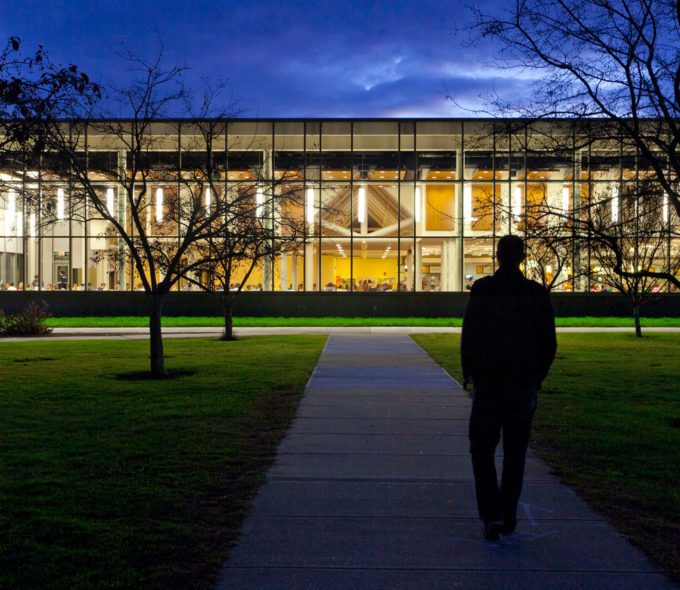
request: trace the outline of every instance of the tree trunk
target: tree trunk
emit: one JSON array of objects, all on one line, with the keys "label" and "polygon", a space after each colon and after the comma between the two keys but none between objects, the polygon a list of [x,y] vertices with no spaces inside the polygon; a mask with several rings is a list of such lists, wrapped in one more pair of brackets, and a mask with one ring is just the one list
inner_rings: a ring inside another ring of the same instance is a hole
[{"label": "tree trunk", "polygon": [[149,317],[150,359],[150,368],[151,376],[155,378],[163,378],[165,375],[165,369],[161,325],[162,309],[164,301],[162,298],[153,298]]},{"label": "tree trunk", "polygon": [[231,301],[223,301],[224,323],[224,329],[223,340],[234,340],[233,331],[233,305]]},{"label": "tree trunk", "polygon": [[640,302],[633,302],[633,311],[635,326],[635,333],[636,337],[641,338],[642,334],[640,318]]}]

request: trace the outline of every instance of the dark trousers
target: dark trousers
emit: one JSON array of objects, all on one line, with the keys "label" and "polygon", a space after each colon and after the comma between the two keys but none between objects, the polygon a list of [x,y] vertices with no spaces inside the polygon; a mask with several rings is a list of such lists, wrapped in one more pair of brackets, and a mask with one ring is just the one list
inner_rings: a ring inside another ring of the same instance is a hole
[{"label": "dark trousers", "polygon": [[[536,387],[504,387],[489,389],[476,389],[470,418],[469,429],[470,449],[475,480],[476,497],[480,518],[485,524],[496,521],[511,523],[516,522],[516,513],[523,482],[526,452],[528,447],[532,420],[536,406]],[[503,431],[503,468],[500,489],[498,483],[494,459],[495,451]]]}]

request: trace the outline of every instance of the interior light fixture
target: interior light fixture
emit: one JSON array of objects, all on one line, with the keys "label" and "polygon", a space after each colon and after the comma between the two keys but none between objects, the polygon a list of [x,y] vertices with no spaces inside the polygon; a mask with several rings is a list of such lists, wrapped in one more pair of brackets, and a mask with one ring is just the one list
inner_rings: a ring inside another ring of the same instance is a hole
[{"label": "interior light fixture", "polygon": [[262,218],[263,214],[264,202],[264,197],[263,193],[262,188],[258,187],[256,190],[256,218]]},{"label": "interior light fixture", "polygon": [[364,223],[366,220],[366,190],[363,186],[358,189],[358,204],[357,219],[359,223]]},{"label": "interior light fixture", "polygon": [[306,218],[309,225],[314,223],[315,214],[314,199],[315,201],[314,193],[314,189],[310,187],[311,188],[307,188],[306,195]]},{"label": "interior light fixture", "polygon": [[211,191],[210,187],[206,187],[205,191],[204,200],[204,204],[206,212],[210,213],[211,207]]},{"label": "interior light fixture", "polygon": [[115,202],[114,193],[114,188],[108,188],[106,194],[106,205],[108,214],[110,217],[114,217]]},{"label": "interior light fixture", "polygon": [[567,187],[563,187],[562,190],[562,209],[564,213],[568,213],[569,209],[569,188]]},{"label": "interior light fixture", "polygon": [[415,201],[414,206],[415,222],[420,224],[421,220],[422,206],[421,191],[421,187],[415,187]]},{"label": "interior light fixture", "polygon": [[14,190],[8,190],[8,203],[7,216],[10,222],[13,222],[16,214],[16,194]]},{"label": "interior light fixture", "polygon": [[156,209],[155,214],[155,218],[157,223],[161,223],[163,219],[163,202],[164,196],[162,188],[158,187],[155,193],[155,205]]},{"label": "interior light fixture", "polygon": [[515,219],[519,219],[521,215],[522,201],[522,191],[520,186],[516,186],[513,192],[512,213]]},{"label": "interior light fixture", "polygon": [[662,203],[662,215],[663,223],[668,223],[669,219],[669,214],[668,195],[664,192]]},{"label": "interior light fixture", "polygon": [[57,191],[57,218],[59,221],[63,221],[65,217],[65,206],[64,191],[61,187]]},{"label": "interior light fixture", "polygon": [[614,187],[612,190],[611,209],[611,218],[612,222],[618,222],[619,216],[619,203],[618,188]]},{"label": "interior light fixture", "polygon": [[36,214],[34,213],[30,213],[29,218],[29,235],[32,239],[37,237],[36,224]]},{"label": "interior light fixture", "polygon": [[464,186],[463,201],[463,215],[465,223],[470,223],[472,220],[472,186],[468,184]]}]

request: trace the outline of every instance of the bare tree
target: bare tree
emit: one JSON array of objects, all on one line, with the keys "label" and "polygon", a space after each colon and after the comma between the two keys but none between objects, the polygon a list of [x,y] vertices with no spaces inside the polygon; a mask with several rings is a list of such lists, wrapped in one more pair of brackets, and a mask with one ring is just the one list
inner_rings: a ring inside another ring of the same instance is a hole
[{"label": "bare tree", "polygon": [[490,106],[495,113],[511,113],[531,119],[549,117],[588,118],[592,127],[600,117],[604,124],[599,127],[600,135],[625,138],[652,167],[671,204],[680,216],[680,195],[676,179],[680,177],[680,50],[680,3],[671,0],[516,0],[501,14],[488,14],[478,8],[473,8],[475,40],[498,40],[503,48],[503,61],[496,66],[532,72],[535,76],[525,100],[517,101],[496,95],[491,97]]},{"label": "bare tree", "polygon": [[627,186],[619,193],[609,194],[605,197],[596,193],[582,209],[578,218],[578,231],[582,241],[589,243],[592,262],[590,272],[594,279],[602,282],[601,287],[614,289],[628,298],[632,307],[636,336],[642,337],[640,318],[642,305],[657,294],[665,290],[668,283],[668,272],[656,270],[665,267],[677,268],[680,263],[680,255],[671,248],[672,235],[668,221],[668,209],[664,191],[657,181],[642,181]]},{"label": "bare tree", "polygon": [[556,215],[551,221],[551,225],[530,227],[525,234],[526,255],[525,266],[525,273],[528,278],[535,280],[541,284],[549,291],[562,287],[573,286],[576,277],[572,265],[574,245],[573,237],[568,230],[569,222]]},{"label": "bare tree", "polygon": [[188,281],[206,291],[213,293],[219,300],[223,311],[224,323],[223,340],[233,340],[233,305],[254,271],[267,265],[271,267],[275,258],[294,250],[303,239],[303,221],[300,216],[290,213],[296,209],[297,193],[284,193],[274,190],[270,186],[267,190],[257,187],[254,194],[242,188],[235,188],[233,196],[223,201],[223,212],[220,216],[220,223],[215,223],[209,236],[197,246],[197,257],[202,263],[184,276]]},{"label": "bare tree", "polygon": [[543,201],[527,211],[527,275],[541,282],[550,289],[555,278],[552,274],[554,268],[566,268],[574,256],[574,252],[589,252],[590,262],[566,275],[569,281],[587,278],[599,289],[617,291],[630,300],[637,336],[642,336],[640,321],[642,304],[668,288],[673,269],[680,267],[680,252],[672,248],[672,241],[678,237],[671,224],[667,197],[657,181],[646,179],[622,184],[622,189],[601,186],[583,196],[581,203],[572,211]]},{"label": "bare tree", "polygon": [[[25,52],[20,38],[14,36],[9,38],[4,48],[0,49],[0,159],[3,164],[3,172],[0,176],[4,205],[4,234],[20,251],[26,236],[34,232],[37,225],[35,214],[25,216],[22,207],[25,197],[35,200],[38,192],[36,178],[46,141],[46,134],[58,119],[76,111],[86,112],[101,99],[101,88],[74,65],[63,66],[52,61],[43,46],[39,46],[32,52]],[[14,274],[17,269],[13,268],[10,274]]]},{"label": "bare tree", "polygon": [[[680,135],[680,3],[670,0],[518,0],[499,13],[490,14],[479,8],[471,8],[474,18],[474,42],[493,40],[501,43],[503,58],[494,64],[497,68],[515,69],[531,74],[525,99],[509,99],[494,93],[489,97],[486,110],[504,116],[520,116],[522,124],[529,126],[539,119],[561,117],[565,127],[573,128],[573,141],[564,143],[575,149],[596,145],[623,146],[626,151],[634,153],[639,166],[651,171],[672,209],[680,215],[680,159],[678,152]],[[669,268],[663,278],[680,288],[680,280]],[[656,281],[658,276],[643,269],[640,273]]]},{"label": "bare tree", "polygon": [[[52,124],[46,137],[46,147],[55,164],[53,173],[69,187],[68,217],[88,224],[102,219],[110,229],[101,238],[108,241],[109,247],[99,255],[110,257],[122,270],[128,266],[129,286],[146,291],[149,303],[150,369],[152,377],[165,376],[161,319],[166,297],[181,278],[203,263],[192,254],[195,245],[210,235],[223,210],[220,205],[208,210],[204,204],[205,192],[211,188],[218,201],[221,189],[215,182],[213,146],[217,136],[224,131],[224,124],[212,126],[210,137],[195,133],[191,140],[202,144],[192,150],[193,164],[204,173],[188,172],[180,165],[177,126],[161,119],[168,114],[182,110],[190,99],[181,82],[182,68],[163,66],[162,51],[151,61],[127,54],[135,78],[129,86],[111,89],[112,95],[130,116],[127,120],[110,119],[104,111],[90,112],[87,120]],[[89,165],[89,145],[95,140],[99,149],[117,155],[117,160],[105,171],[94,174]],[[54,222],[65,215],[63,201],[51,209],[42,211],[43,224]],[[215,113],[220,120],[229,114],[222,111]]]}]

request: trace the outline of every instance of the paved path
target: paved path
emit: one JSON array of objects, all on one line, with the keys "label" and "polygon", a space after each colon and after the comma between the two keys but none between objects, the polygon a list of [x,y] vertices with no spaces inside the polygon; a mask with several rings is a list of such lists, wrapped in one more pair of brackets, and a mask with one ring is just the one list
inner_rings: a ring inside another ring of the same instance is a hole
[{"label": "paved path", "polygon": [[406,335],[332,335],[311,378],[296,418],[244,524],[243,536],[220,575],[218,590],[311,589],[317,590],[442,589],[579,589],[664,590],[673,588],[641,554],[556,478],[542,461],[530,456],[518,532],[499,545],[482,541],[481,526],[477,520],[466,432],[470,401],[459,386]]},{"label": "paved path", "polygon": [[[238,336],[274,335],[295,334],[365,334],[382,335],[428,333],[460,333],[461,327],[395,326],[391,327],[296,327],[249,327],[235,328],[234,332]],[[88,340],[111,339],[148,339],[148,328],[141,327],[115,328],[83,328],[55,328],[52,335],[46,337],[26,338],[1,338],[0,343],[33,340],[66,340],[71,339]],[[164,338],[220,337],[222,328],[210,327],[170,327],[162,329]],[[558,333],[633,333],[635,328],[615,327],[564,327],[557,329]],[[680,333],[680,327],[643,327],[643,333]]]}]

